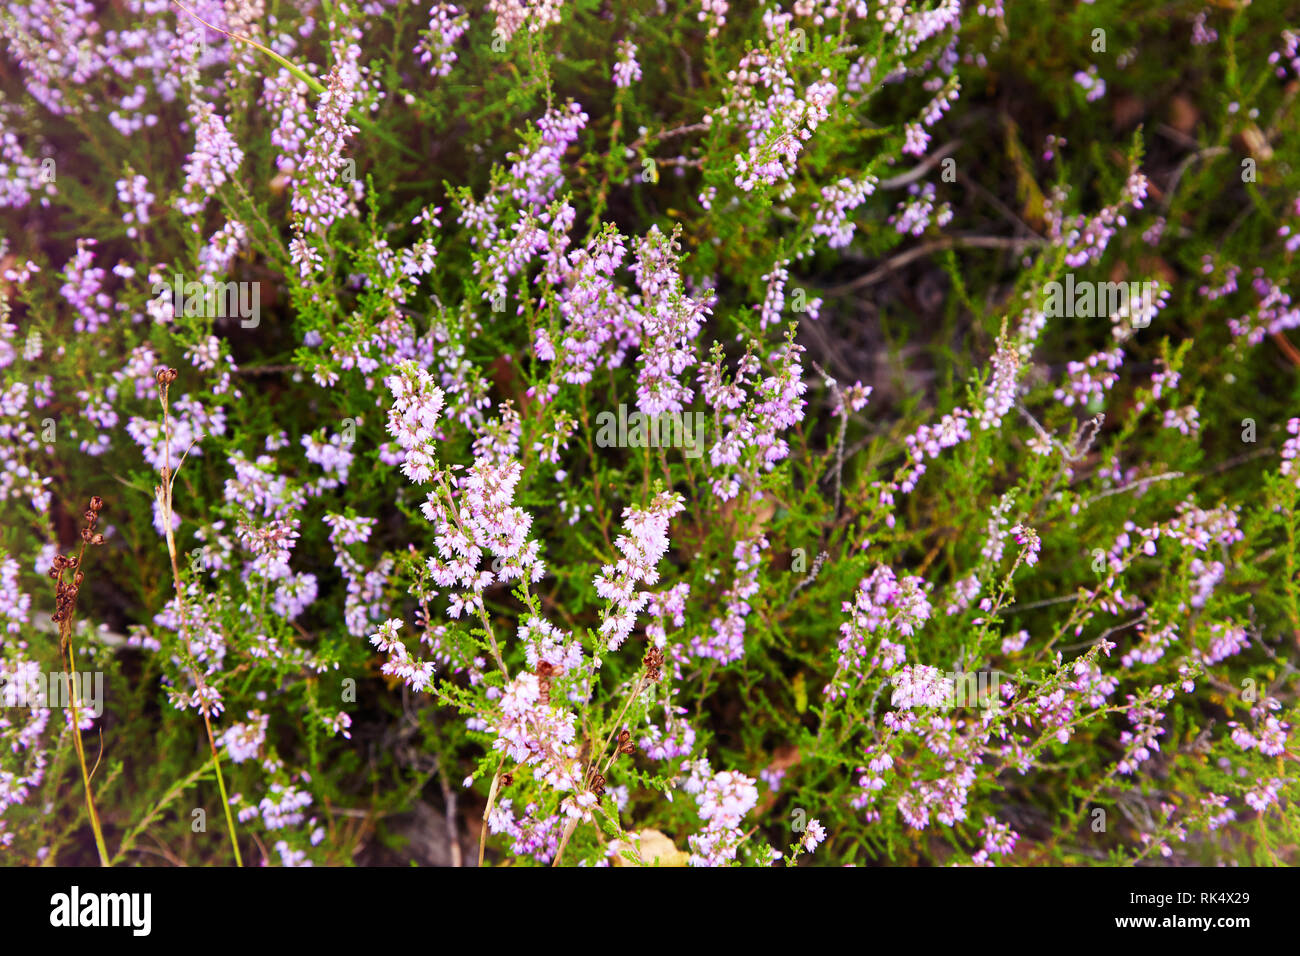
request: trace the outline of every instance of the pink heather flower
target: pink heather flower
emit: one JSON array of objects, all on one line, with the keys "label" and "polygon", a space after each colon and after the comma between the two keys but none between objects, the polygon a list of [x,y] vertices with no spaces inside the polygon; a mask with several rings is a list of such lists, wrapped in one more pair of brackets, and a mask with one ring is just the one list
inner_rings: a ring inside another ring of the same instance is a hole
[{"label": "pink heather flower", "polygon": [[[870,672],[879,667],[888,674],[902,665],[905,658],[904,648],[889,637],[910,636],[930,618],[931,607],[925,593],[926,584],[920,577],[908,576],[898,580],[890,567],[881,566],[860,581],[853,605],[845,602],[842,608],[851,618],[840,626],[839,654],[835,676],[824,690],[830,700],[846,696],[852,682],[862,683]],[[878,640],[873,637],[879,632],[881,636]]]},{"label": "pink heather flower", "polygon": [[[801,397],[806,390],[799,357],[804,349],[796,344],[788,344],[778,350],[769,360],[776,373],[754,384],[755,398],[745,414],[724,416],[724,432],[710,451],[711,464],[722,472],[709,479],[714,493],[724,501],[737,497],[743,487],[756,488],[760,471],[770,471],[789,454],[789,445],[779,434],[803,419],[806,401]],[[750,350],[742,359],[738,375],[729,385],[725,384],[720,357],[700,371],[704,396],[710,405],[733,408],[743,405],[747,399],[741,387],[750,375],[756,378],[761,366]],[[740,466],[732,470],[722,471],[723,466]]]},{"label": "pink heather flower", "polygon": [[1215,664],[1244,650],[1250,643],[1245,629],[1231,624],[1214,623],[1209,626],[1212,636],[1210,646],[1201,656],[1206,664]]},{"label": "pink heather flower", "polygon": [[1028,630],[1021,630],[1014,635],[1004,638],[1001,647],[1003,654],[1012,654],[1023,650],[1030,636]]},{"label": "pink heather flower", "polygon": [[[509,170],[511,182],[510,194],[518,202],[525,205],[536,215],[542,215],[564,184],[563,157],[570,146],[576,142],[581,131],[586,128],[589,117],[578,103],[570,101],[563,105],[552,108],[536,123],[540,139],[537,144],[507,155],[511,163]],[[530,228],[520,222],[520,242],[526,245],[528,240],[545,243],[547,235],[543,231]]]},{"label": "pink heather flower", "polygon": [[444,394],[428,371],[406,362],[397,368],[396,373],[386,378],[385,383],[396,400],[389,411],[387,429],[404,451],[401,467],[404,475],[415,484],[422,484],[432,479],[437,462],[434,447],[438,414],[444,405]]},{"label": "pink heather flower", "polygon": [[688,861],[691,866],[723,866],[735,859],[736,852],[744,837],[740,825],[743,818],[758,802],[758,791],[752,779],[738,772],[724,771],[718,773],[705,783],[697,798],[700,818],[706,822],[702,832],[688,838],[692,852]]},{"label": "pink heather flower", "polygon": [[[945,609],[945,613],[949,616],[959,614],[968,608],[981,589],[981,583],[977,574],[972,573],[966,577],[953,582],[954,597]],[[1004,641],[1004,654],[1007,645]]]},{"label": "pink heather flower", "polygon": [[[11,634],[18,634],[24,624],[28,623],[31,597],[19,589],[20,564],[3,552],[0,552],[0,623],[3,623],[4,630]],[[0,640],[0,648],[5,643]]]},{"label": "pink heather flower", "polygon": [[984,839],[984,845],[971,859],[977,865],[992,866],[991,855],[1009,855],[1013,850],[1018,839],[1018,835],[1009,825],[1001,823],[991,816],[985,816],[984,827],[979,833]]},{"label": "pink heather flower", "polygon": [[[655,225],[637,245],[636,258],[630,270],[636,275],[643,305],[640,315],[640,367],[638,375],[638,409],[646,415],[683,411],[694,395],[693,390],[678,377],[695,364],[695,353],[690,344],[698,335],[702,324],[710,312],[711,296],[699,299],[686,295],[678,268],[679,243],[676,234],[666,238]],[[621,258],[621,245],[614,253]]]},{"label": "pink heather flower", "polygon": [[309,136],[314,122],[308,99],[310,91],[306,84],[292,75],[288,70],[281,69],[275,73],[267,75],[263,83],[262,104],[277,122],[270,132],[271,143],[279,150],[276,159],[277,170],[290,173],[295,169],[304,144]]},{"label": "pink heather flower", "polygon": [[816,818],[808,820],[802,840],[802,844],[805,850],[811,853],[815,851],[816,847],[822,843],[826,837],[826,832],[824,828]]},{"label": "pink heather flower", "polygon": [[869,175],[858,181],[845,177],[834,184],[821,188],[821,200],[813,204],[815,219],[812,228],[813,235],[826,236],[828,248],[842,248],[849,245],[856,227],[849,214],[863,203],[875,190],[877,182],[875,177]]},{"label": "pink heather flower", "polygon": [[363,178],[356,175],[349,184],[342,175],[348,161],[344,153],[347,140],[361,131],[347,120],[361,83],[357,62],[361,52],[355,45],[346,49],[344,58],[335,63],[325,81],[326,90],[319,97],[313,129],[301,155],[296,158],[292,182],[291,206],[304,232],[323,233],[333,222],[346,214],[351,201],[359,197],[364,188]]},{"label": "pink heather flower", "polygon": [[526,25],[531,33],[537,33],[546,26],[560,21],[562,0],[489,0],[488,10],[496,16],[496,28],[494,32],[499,34],[508,43],[517,30]]},{"label": "pink heather flower", "polygon": [[351,716],[345,712],[339,711],[332,715],[321,714],[321,719],[326,728],[334,735],[341,735],[346,739],[351,739],[350,729],[352,722]]},{"label": "pink heather flower", "polygon": [[[1115,371],[1123,362],[1124,354],[1122,349],[1116,348],[1107,351],[1094,353],[1082,362],[1071,361],[1067,363],[1068,381],[1064,387],[1055,390],[1054,397],[1066,407],[1072,407],[1076,404],[1083,406],[1104,400],[1106,394],[1118,380],[1119,376]],[[1104,365],[1107,371],[1094,373],[1095,369]]]},{"label": "pink heather flower", "polygon": [[1087,102],[1093,102],[1105,95],[1106,91],[1106,82],[1098,76],[1097,66],[1091,64],[1086,71],[1079,71],[1074,74],[1074,80],[1085,92]]},{"label": "pink heather flower", "polygon": [[[761,277],[768,284],[764,300],[760,308],[760,329],[766,329],[769,325],[780,322],[785,305],[785,286],[789,276],[786,266],[790,263],[788,259],[774,264],[771,271]],[[806,304],[811,318],[815,319],[820,309],[821,300],[817,299]]]},{"label": "pink heather flower", "polygon": [[1280,451],[1281,464],[1279,470],[1283,476],[1290,476],[1294,474],[1296,483],[1300,486],[1300,470],[1297,470],[1296,461],[1300,454],[1300,418],[1291,418],[1286,425],[1286,432],[1292,436],[1285,441]]},{"label": "pink heather flower", "polygon": [[432,683],[434,663],[413,660],[404,644],[397,636],[397,631],[402,625],[401,619],[389,619],[379,628],[378,632],[371,636],[370,641],[379,651],[388,655],[388,659],[380,669],[383,674],[396,677],[416,692],[426,691]]},{"label": "pink heather flower", "polygon": [[697,14],[697,18],[700,22],[709,24],[708,37],[716,37],[720,29],[726,22],[726,14],[729,8],[728,0],[701,0],[701,11]]},{"label": "pink heather flower", "polygon": [[923,707],[946,707],[951,705],[953,689],[952,684],[939,669],[924,665],[905,665],[891,677],[891,681],[895,689],[891,696],[891,704],[904,709],[913,709]]},{"label": "pink heather flower", "polygon": [[[705,634],[692,637],[689,648],[689,656],[713,659],[725,665],[743,658],[747,617],[752,609],[747,600],[759,591],[759,576],[761,552],[768,547],[768,540],[761,535],[755,538],[741,539],[734,546],[735,575],[732,586],[720,597],[725,606],[725,616],[712,618]],[[672,649],[675,657],[683,653],[679,644]]]},{"label": "pink heather flower", "polygon": [[616,650],[626,638],[634,626],[636,613],[644,608],[650,592],[638,592],[635,586],[638,582],[653,585],[659,578],[657,564],[668,549],[667,530],[670,519],[684,509],[684,498],[674,492],[661,492],[646,509],[625,508],[623,514],[626,534],[618,536],[614,543],[623,556],[615,565],[604,565],[594,580],[597,594],[612,604],[603,612],[600,633],[607,635],[609,650]]},{"label": "pink heather flower", "polygon": [[1162,427],[1175,429],[1185,436],[1194,435],[1199,431],[1199,411],[1195,406],[1189,405],[1182,408],[1165,410]]},{"label": "pink heather flower", "polygon": [[24,150],[16,133],[8,127],[4,115],[0,115],[0,170],[4,171],[0,179],[0,207],[20,208],[27,205],[33,195],[40,195],[40,205],[49,206],[50,197],[57,195],[57,184],[46,171],[53,171],[53,158],[39,158],[39,152],[47,151],[49,147],[42,147],[35,156],[29,156]]},{"label": "pink heather flower", "polygon": [[1001,342],[990,362],[994,371],[985,387],[984,406],[976,416],[982,431],[1000,426],[1003,418],[1013,407],[1017,392],[1017,375],[1021,366],[1021,356],[1018,348],[1007,342]]},{"label": "pink heather flower", "polygon": [[420,62],[429,64],[432,76],[448,76],[458,57],[453,47],[469,27],[469,16],[454,4],[440,2],[432,5],[429,12],[429,23],[427,31],[414,49],[420,56]]},{"label": "pink heather flower", "polygon": [[134,239],[138,234],[137,226],[150,222],[149,208],[155,198],[154,194],[148,191],[148,179],[140,175],[134,175],[127,179],[119,180],[115,183],[118,199],[129,207],[122,217],[123,222],[129,225],[127,236]]},{"label": "pink heather flower", "polygon": [[347,550],[347,546],[368,541],[377,519],[327,514],[323,520],[330,528],[330,542],[335,551],[335,566],[340,569],[347,588],[344,606],[344,620],[349,633],[360,638],[366,636],[374,624],[384,618],[383,592],[388,570],[391,566],[391,559],[383,559],[375,569],[369,571]]},{"label": "pink heather flower", "polygon": [[205,283],[212,282],[228,273],[237,254],[248,245],[248,235],[246,227],[241,222],[230,220],[211,236],[208,243],[199,251],[200,281]]},{"label": "pink heather flower", "polygon": [[887,219],[899,233],[920,237],[932,222],[939,227],[946,225],[953,217],[951,206],[945,202],[936,208],[935,201],[936,192],[933,182],[920,185],[914,183],[907,188],[911,198],[897,204],[896,212]]},{"label": "pink heather flower", "polygon": [[637,48],[636,44],[626,39],[619,42],[619,58],[613,69],[613,81],[615,86],[619,88],[627,88],[633,83],[640,80],[642,76],[641,68],[636,58]]},{"label": "pink heather flower", "polygon": [[1235,721],[1231,721],[1226,725],[1232,728],[1232,742],[1244,750],[1256,750],[1268,757],[1278,757],[1287,751],[1287,736],[1291,730],[1291,724],[1284,723],[1268,712],[1282,710],[1282,702],[1273,697],[1266,696],[1251,709],[1251,718],[1256,720],[1256,730],[1254,734]]},{"label": "pink heather flower", "polygon": [[[470,596],[453,595],[448,614],[457,618],[466,607],[482,612],[481,593],[489,584],[517,579],[533,582],[540,580],[544,573],[544,563],[538,558],[539,544],[528,539],[532,516],[511,504],[515,489],[522,475],[522,465],[513,459],[496,466],[482,456],[475,461],[468,474],[455,482],[462,491],[459,501],[447,499],[441,487],[422,506],[423,513],[435,526],[435,540],[440,556],[428,558],[427,564],[438,586],[471,588]],[[495,571],[477,569],[485,550],[497,559]]]},{"label": "pink heather flower", "polygon": [[[575,791],[579,797],[583,795],[582,766],[576,740],[576,716],[550,703],[543,703],[541,688],[536,674],[525,671],[516,675],[502,693],[500,716],[489,729],[497,736],[493,747],[523,766],[531,766],[536,779],[559,791]],[[579,800],[577,807],[580,816],[589,813],[590,806]]]},{"label": "pink heather flower", "polygon": [[924,155],[929,145],[930,135],[920,123],[908,123],[905,127],[905,143],[902,149],[902,153],[918,156]]},{"label": "pink heather flower", "polygon": [[689,756],[695,747],[696,733],[684,717],[687,708],[669,706],[666,710],[663,728],[650,723],[637,743],[651,760],[672,760]]},{"label": "pink heather flower", "polygon": [[302,811],[312,803],[312,796],[305,791],[301,791],[292,785],[287,787],[276,783],[271,785],[269,792],[259,803],[257,808],[261,815],[263,823],[268,830],[296,827],[304,821],[305,815]]},{"label": "pink heather flower", "polygon": [[1208,14],[1208,10],[1202,10],[1193,18],[1191,42],[1193,46],[1201,46],[1210,44],[1218,40],[1218,34],[1214,29],[1205,27]]},{"label": "pink heather flower", "polygon": [[845,414],[845,407],[851,412],[857,412],[866,406],[873,391],[873,386],[865,386],[858,380],[853,385],[838,391],[833,403],[832,414],[838,416]]},{"label": "pink heather flower", "polygon": [[760,771],[759,778],[768,785],[769,789],[774,793],[778,791],[782,780],[788,771],[784,768],[776,768],[769,766]]},{"label": "pink heather flower", "polygon": [[205,684],[194,691],[189,697],[187,706],[206,716],[211,717],[220,715],[224,709],[222,698],[218,690],[210,685]]},{"label": "pink heather flower", "polygon": [[1262,814],[1269,806],[1278,803],[1278,792],[1282,785],[1282,781],[1274,778],[1247,793],[1244,798],[1246,803],[1255,811]]},{"label": "pink heather flower", "polygon": [[[1128,694],[1129,707],[1127,717],[1134,730],[1121,732],[1120,741],[1126,748],[1124,756],[1117,762],[1116,769],[1120,774],[1129,775],[1135,773],[1139,766],[1152,756],[1151,750],[1160,751],[1157,738],[1167,732],[1159,724],[1164,715],[1153,706],[1139,702],[1134,696]],[[1152,689],[1159,696],[1164,696],[1162,687],[1158,685]]]},{"label": "pink heather flower", "polygon": [[729,91],[727,101],[710,114],[710,122],[723,121],[744,131],[748,146],[746,152],[733,154],[737,172],[733,182],[742,190],[751,191],[760,184],[771,186],[792,177],[798,155],[820,123],[826,119],[837,94],[829,69],[823,69],[820,79],[809,85],[801,95],[790,68],[795,53],[792,45],[785,45],[775,58],[763,50],[752,50],[741,59],[737,70],[727,75],[736,85]]},{"label": "pink heather flower", "polygon": [[77,332],[93,332],[110,322],[111,297],[101,290],[106,271],[101,268],[93,267],[94,257],[93,247],[98,243],[94,238],[77,239],[75,256],[65,266],[64,275],[66,279],[59,292],[76,312],[74,327]]},{"label": "pink heather flower", "polygon": [[1037,563],[1041,544],[1038,534],[1033,529],[1023,525],[1018,524],[1010,529],[1010,533],[1014,536],[1016,541],[1024,548],[1024,559],[1026,564],[1032,566]]},{"label": "pink heather flower", "polygon": [[226,182],[237,175],[244,154],[227,128],[223,119],[210,103],[195,101],[190,108],[191,119],[196,131],[195,146],[184,165],[185,177],[181,197],[177,202],[177,209],[187,216],[195,216],[203,210],[209,197]]},{"label": "pink heather flower", "polygon": [[282,866],[287,867],[313,867],[314,863],[307,858],[306,851],[293,849],[285,840],[276,841],[275,848],[280,857]]},{"label": "pink heather flower", "polygon": [[[1286,29],[1281,31],[1281,37],[1283,41],[1283,48],[1270,54],[1267,61],[1275,67],[1275,75],[1279,78],[1284,78],[1287,74],[1287,66],[1295,75],[1300,76],[1300,32]],[[1279,65],[1283,61],[1288,61]]]},{"label": "pink heather flower", "polygon": [[238,764],[257,756],[264,742],[269,719],[267,715],[255,710],[247,713],[248,723],[235,723],[225,730],[218,739],[220,745],[225,747],[232,762]]}]

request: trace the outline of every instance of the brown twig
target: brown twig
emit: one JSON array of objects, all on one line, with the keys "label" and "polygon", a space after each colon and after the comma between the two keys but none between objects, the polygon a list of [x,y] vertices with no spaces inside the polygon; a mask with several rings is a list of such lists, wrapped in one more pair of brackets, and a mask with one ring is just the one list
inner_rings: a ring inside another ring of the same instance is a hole
[{"label": "brown twig", "polygon": [[872,271],[845,284],[824,289],[825,295],[838,296],[875,284],[909,263],[937,252],[960,248],[999,249],[1017,250],[1045,245],[1046,240],[1034,238],[1013,238],[994,236],[949,236],[923,243],[893,257]]}]

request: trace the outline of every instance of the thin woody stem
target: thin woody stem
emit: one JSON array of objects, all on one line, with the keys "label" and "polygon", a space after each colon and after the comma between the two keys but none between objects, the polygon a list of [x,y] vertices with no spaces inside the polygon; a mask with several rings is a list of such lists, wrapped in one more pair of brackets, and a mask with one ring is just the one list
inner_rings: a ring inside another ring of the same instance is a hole
[{"label": "thin woody stem", "polygon": [[[161,471],[163,480],[156,492],[162,515],[181,625],[184,628],[185,608],[185,597],[180,575],[172,518],[172,489],[175,476],[170,467],[171,430],[168,403],[169,384],[160,380],[160,400],[162,404],[165,442],[163,463]],[[242,858],[236,836],[236,831],[209,716],[207,701],[201,697],[199,709],[204,723],[236,865],[242,868]],[[180,642],[197,691],[205,687],[188,647],[188,642],[182,633]]]},{"label": "thin woody stem", "polygon": [[[90,775],[87,770],[81,733],[75,676],[75,653],[72,641],[72,616],[70,612],[60,619],[60,652],[66,659],[68,670],[66,676],[67,692],[72,711],[72,733],[84,786],[85,800],[97,850],[102,866],[107,867],[111,866],[100,823],[91,792]],[[77,572],[81,571],[86,549],[86,542],[84,537],[74,568]],[[62,584],[62,568],[58,580]]]}]

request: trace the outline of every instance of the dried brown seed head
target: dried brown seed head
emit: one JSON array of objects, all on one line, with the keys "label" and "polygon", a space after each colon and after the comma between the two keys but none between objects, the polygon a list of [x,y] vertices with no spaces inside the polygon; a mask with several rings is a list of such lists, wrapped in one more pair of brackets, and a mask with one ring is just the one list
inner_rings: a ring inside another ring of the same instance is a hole
[{"label": "dried brown seed head", "polygon": [[653,682],[657,682],[662,678],[662,673],[661,669],[664,662],[664,657],[662,651],[656,647],[651,647],[647,652],[643,660],[643,665],[646,669],[646,675],[649,680]]}]

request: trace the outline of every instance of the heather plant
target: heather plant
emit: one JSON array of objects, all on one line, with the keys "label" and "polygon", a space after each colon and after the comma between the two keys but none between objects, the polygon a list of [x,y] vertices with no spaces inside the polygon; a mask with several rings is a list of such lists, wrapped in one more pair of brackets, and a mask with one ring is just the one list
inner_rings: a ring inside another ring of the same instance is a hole
[{"label": "heather plant", "polygon": [[[1296,662],[1300,652],[1300,354],[1291,281],[1300,245],[1299,19],[1282,4],[989,3],[492,0],[487,4],[130,0],[108,6],[16,0],[0,18],[0,514],[0,853],[9,864],[332,865],[426,862],[406,820],[423,807],[445,824],[448,861],[520,865],[1117,864],[1296,863]],[[75,671],[103,674],[102,713],[79,707]],[[67,677],[61,701],[34,691]]]}]

